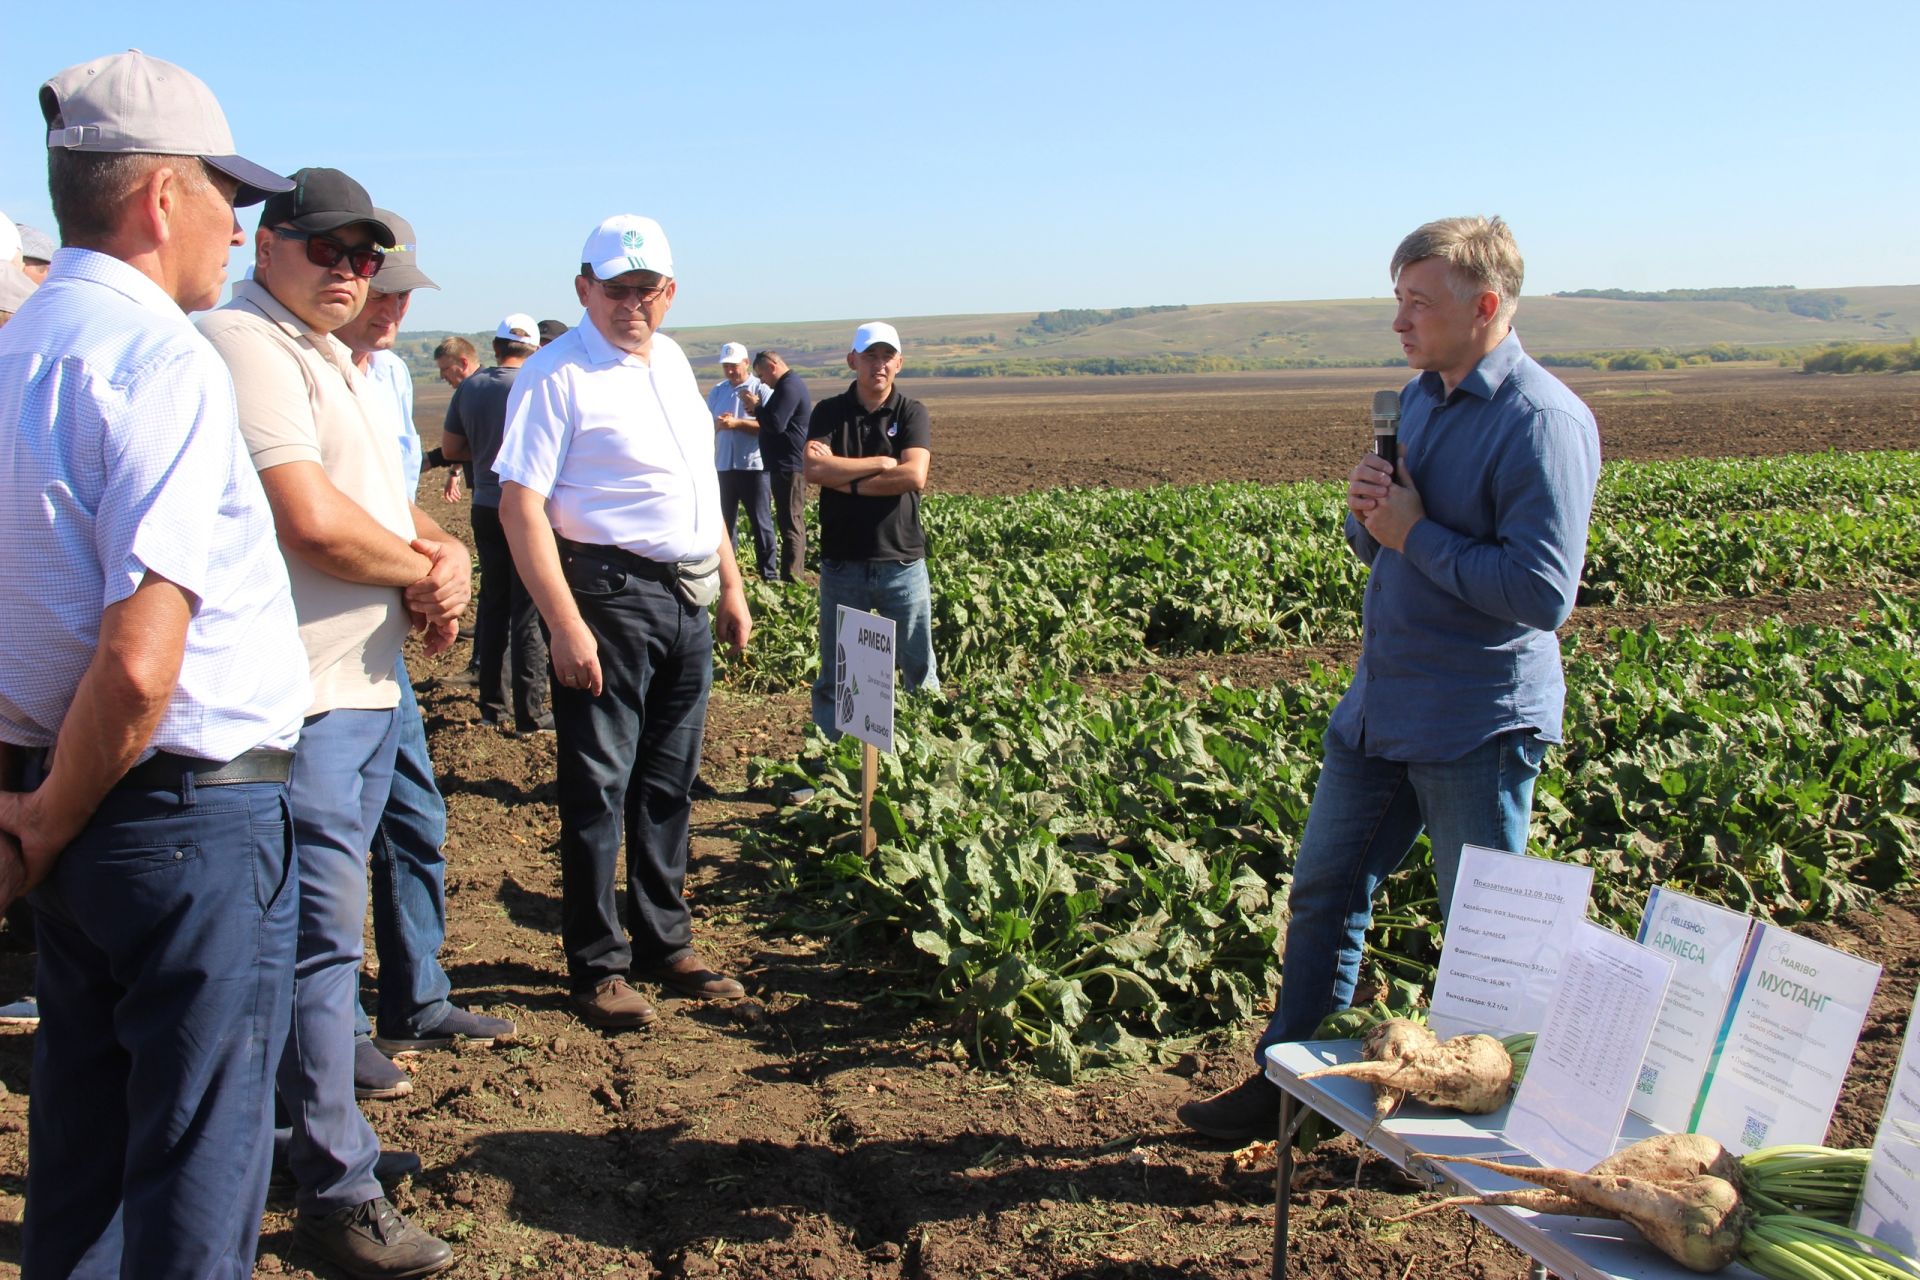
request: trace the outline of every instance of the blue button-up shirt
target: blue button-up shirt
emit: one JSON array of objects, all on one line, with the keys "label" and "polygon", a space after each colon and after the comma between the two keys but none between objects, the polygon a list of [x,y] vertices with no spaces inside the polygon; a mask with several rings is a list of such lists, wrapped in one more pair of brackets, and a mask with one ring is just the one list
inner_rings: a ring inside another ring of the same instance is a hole
[{"label": "blue button-up shirt", "polygon": [[[763,464],[758,432],[733,429],[719,429],[716,424],[715,441],[716,470],[763,470]],[[714,417],[730,415],[757,421],[754,412],[746,408],[739,397],[742,391],[754,391],[763,405],[770,394],[769,388],[755,376],[749,375],[741,385],[736,386],[724,378],[707,393],[707,405]]]},{"label": "blue button-up shirt", "polygon": [[6,548],[7,572],[0,580],[0,742],[29,747],[52,746],[97,649],[104,610],[128,599],[151,572],[176,584],[194,599],[178,682],[146,747],[225,762],[255,747],[291,748],[312,693],[287,574],[270,508],[238,427],[234,388],[225,363],[160,286],[129,264],[89,249],[58,249],[47,280],[0,333],[0,545]]},{"label": "blue button-up shirt", "polygon": [[1560,742],[1565,688],[1557,634],[1574,606],[1600,463],[1598,433],[1592,413],[1566,386],[1525,354],[1512,332],[1448,395],[1437,372],[1424,372],[1403,388],[1399,439],[1405,472],[1421,495],[1427,516],[1411,529],[1402,553],[1381,547],[1350,514],[1345,534],[1356,555],[1372,567],[1363,605],[1364,639],[1354,681],[1334,713],[1331,727],[1353,749],[1398,762],[1441,762],[1458,759],[1499,733],[1528,728],[1545,741]]}]

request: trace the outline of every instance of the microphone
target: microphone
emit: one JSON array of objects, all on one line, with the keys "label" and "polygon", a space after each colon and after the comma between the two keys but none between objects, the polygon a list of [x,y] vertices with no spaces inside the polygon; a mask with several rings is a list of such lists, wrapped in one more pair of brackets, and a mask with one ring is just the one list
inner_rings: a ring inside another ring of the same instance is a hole
[{"label": "microphone", "polygon": [[1390,469],[1395,465],[1397,456],[1397,430],[1400,413],[1400,392],[1396,390],[1383,390],[1374,393],[1371,412],[1375,454],[1388,463]]}]

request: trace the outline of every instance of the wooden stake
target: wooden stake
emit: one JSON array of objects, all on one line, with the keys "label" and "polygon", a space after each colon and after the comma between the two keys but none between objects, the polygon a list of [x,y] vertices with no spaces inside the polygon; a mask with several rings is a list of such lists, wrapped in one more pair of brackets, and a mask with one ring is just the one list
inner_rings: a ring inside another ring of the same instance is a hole
[{"label": "wooden stake", "polygon": [[862,791],[862,853],[869,857],[876,851],[877,839],[872,824],[872,805],[877,783],[877,763],[878,749],[870,741],[863,744]]}]

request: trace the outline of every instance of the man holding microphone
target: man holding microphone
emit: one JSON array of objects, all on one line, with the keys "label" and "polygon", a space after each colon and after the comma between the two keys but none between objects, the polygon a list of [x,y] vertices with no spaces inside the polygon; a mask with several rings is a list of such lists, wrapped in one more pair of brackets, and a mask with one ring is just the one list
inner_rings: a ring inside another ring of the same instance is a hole
[{"label": "man holding microphone", "polygon": [[1498,218],[1463,217],[1430,222],[1403,239],[1389,264],[1397,302],[1394,329],[1417,377],[1402,390],[1397,466],[1369,454],[1348,475],[1346,538],[1371,571],[1363,601],[1364,643],[1352,684],[1334,713],[1324,740],[1324,762],[1295,865],[1277,1011],[1255,1049],[1255,1074],[1213,1097],[1181,1106],[1179,1119],[1203,1135],[1237,1143],[1274,1135],[1279,1095],[1261,1073],[1267,1046],[1310,1038],[1326,1015],[1352,1002],[1374,892],[1427,831],[1444,918],[1464,843],[1520,853],[1526,846],[1533,786],[1548,745],[1561,741],[1564,681],[1557,635],[1575,604],[1600,461],[1597,428],[1590,410],[1561,382],[1526,355],[1510,325],[1524,273],[1510,229]]}]

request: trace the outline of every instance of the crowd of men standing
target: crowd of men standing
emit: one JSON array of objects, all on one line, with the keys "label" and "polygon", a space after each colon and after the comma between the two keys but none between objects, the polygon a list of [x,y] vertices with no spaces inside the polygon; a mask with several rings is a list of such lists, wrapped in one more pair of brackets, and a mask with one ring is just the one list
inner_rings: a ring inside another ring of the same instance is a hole
[{"label": "crowd of men standing", "polygon": [[[218,101],[191,73],[134,51],[67,68],[41,90],[59,239],[0,243],[0,529],[18,568],[0,587],[0,902],[31,901],[40,955],[23,1270],[39,1275],[250,1275],[269,1178],[293,1191],[296,1241],[353,1276],[423,1276],[451,1264],[453,1250],[397,1213],[382,1184],[419,1167],[410,1152],[382,1152],[359,1102],[405,1095],[411,1080],[387,1055],[511,1038],[513,1022],[455,1006],[443,967],[445,816],[402,648],[410,629],[430,656],[453,645],[470,601],[469,551],[415,503],[424,464],[468,467],[482,586],[476,628],[482,720],[554,737],[561,816],[563,938],[573,1010],[589,1025],[618,1032],[656,1019],[636,980],[697,1000],[745,994],[696,951],[683,889],[715,640],[744,649],[753,628],[733,547],[737,506],[747,506],[761,576],[800,581],[806,561],[803,487],[810,479],[846,504],[821,519],[827,546],[905,554],[924,544],[844,533],[917,523],[928,463],[924,410],[891,389],[900,340],[888,325],[862,327],[848,364],[887,367],[864,409],[914,426],[850,442],[871,457],[836,468],[844,438],[813,438],[808,388],[777,354],[728,345],[713,399],[701,396],[687,355],[659,329],[677,293],[669,241],[652,219],[620,214],[594,228],[577,259],[578,326],[506,316],[484,370],[469,343],[443,343],[435,362],[455,390],[440,449],[422,456],[410,372],[392,350],[413,291],[439,287],[420,269],[413,227],[342,170],[308,166],[286,177],[238,156]],[[358,996],[369,895],[380,970],[373,1018]],[[228,250],[251,244],[253,267],[221,306]],[[235,210],[261,208],[249,238]]]},{"label": "crowd of men standing", "polygon": [[[192,74],[134,51],[63,70],[40,90],[60,248],[0,225],[0,540],[13,558],[0,584],[0,908],[30,895],[40,956],[22,1271],[31,1275],[250,1276],[269,1178],[293,1190],[297,1241],[354,1277],[422,1276],[451,1265],[452,1249],[396,1212],[382,1187],[419,1161],[381,1148],[358,1103],[411,1088],[388,1054],[510,1039],[512,1022],[456,1006],[443,968],[445,815],[402,648],[410,629],[430,656],[452,646],[471,599],[469,551],[415,503],[423,465],[468,466],[482,585],[476,637],[482,719],[555,739],[567,996],[577,1018],[609,1033],[647,1026],[658,1014],[636,982],[691,999],[734,1000],[745,990],[697,950],[683,888],[716,641],[744,650],[754,629],[734,542],[744,506],[762,578],[792,582],[806,573],[805,486],[818,486],[820,663],[811,716],[831,736],[836,612],[843,605],[893,618],[901,688],[938,689],[921,504],[932,456],[927,409],[897,388],[903,340],[890,323],[861,324],[846,356],[852,384],[816,405],[779,353],[723,346],[720,381],[703,397],[687,353],[661,329],[679,290],[665,229],[632,213],[606,218],[587,235],[571,279],[584,315],[573,328],[513,313],[496,328],[490,369],[464,339],[441,344],[435,362],[454,391],[439,451],[421,456],[409,370],[391,351],[422,272],[411,226],[339,169],[309,166],[285,177],[240,157],[214,95]],[[1524,849],[1534,781],[1561,729],[1564,683],[1555,631],[1573,609],[1600,460],[1593,414],[1523,350],[1511,325],[1524,270],[1510,232],[1498,219],[1453,218],[1422,225],[1394,253],[1395,329],[1411,368],[1394,455],[1363,458],[1348,475],[1346,540],[1370,572],[1355,680],[1333,716],[1291,886],[1280,1001],[1259,1046],[1302,1038],[1352,996],[1373,893],[1424,832],[1432,842],[1444,916],[1463,844]],[[1272,1132],[1279,1101],[1259,1071],[1178,1113],[1198,1133],[1233,1142]],[[372,1019],[358,997],[369,896],[381,975]],[[220,306],[229,249],[251,243],[253,268]],[[234,211],[261,206],[250,242]]]}]

